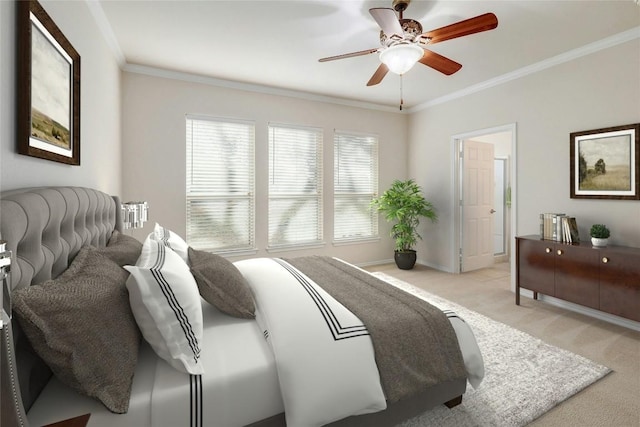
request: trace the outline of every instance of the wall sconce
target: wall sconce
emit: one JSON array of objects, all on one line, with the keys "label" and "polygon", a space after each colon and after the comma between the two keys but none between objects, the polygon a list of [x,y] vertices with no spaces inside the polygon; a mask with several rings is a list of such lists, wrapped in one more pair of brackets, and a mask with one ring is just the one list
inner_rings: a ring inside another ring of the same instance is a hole
[{"label": "wall sconce", "polygon": [[144,223],[148,220],[148,203],[145,201],[132,201],[130,202],[122,203],[121,207],[124,229],[133,229],[142,228]]}]

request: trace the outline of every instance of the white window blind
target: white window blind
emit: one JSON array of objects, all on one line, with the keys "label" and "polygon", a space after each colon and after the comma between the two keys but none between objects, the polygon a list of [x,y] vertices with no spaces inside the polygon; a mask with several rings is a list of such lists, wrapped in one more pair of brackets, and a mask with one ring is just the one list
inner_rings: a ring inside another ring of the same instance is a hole
[{"label": "white window blind", "polygon": [[334,136],[334,241],[366,239],[378,236],[378,220],[376,212],[369,207],[373,198],[377,196],[378,182],[378,140],[377,136],[335,131]]},{"label": "white window blind", "polygon": [[196,249],[218,251],[254,249],[254,158],[255,126],[253,122],[191,116],[186,117],[187,174],[186,185],[187,207],[187,242]]},{"label": "white window blind", "polygon": [[322,129],[269,124],[269,237],[268,242],[270,247],[315,244],[322,243]]}]

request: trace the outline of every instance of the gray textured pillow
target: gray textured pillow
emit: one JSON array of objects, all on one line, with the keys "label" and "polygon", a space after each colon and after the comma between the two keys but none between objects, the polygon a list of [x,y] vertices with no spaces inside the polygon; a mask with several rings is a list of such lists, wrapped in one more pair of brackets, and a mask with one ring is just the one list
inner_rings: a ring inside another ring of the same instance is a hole
[{"label": "gray textured pillow", "polygon": [[255,307],[253,297],[246,281],[240,272],[232,263],[221,256],[189,247],[188,253],[191,270],[199,289],[200,295],[208,302],[223,312],[235,317],[246,318],[255,318]]},{"label": "gray textured pillow", "polygon": [[130,236],[121,233],[116,230],[114,230],[106,247],[99,248],[99,252],[120,266],[129,265],[135,265],[141,253],[142,247],[142,243]]},{"label": "gray textured pillow", "polygon": [[60,381],[84,394],[99,399],[111,412],[124,413],[128,411],[132,380],[137,360],[141,335],[131,311],[125,283],[129,273],[91,247],[83,247],[68,269],[56,279],[17,290],[13,293],[14,311],[26,335],[36,352],[49,366]]}]

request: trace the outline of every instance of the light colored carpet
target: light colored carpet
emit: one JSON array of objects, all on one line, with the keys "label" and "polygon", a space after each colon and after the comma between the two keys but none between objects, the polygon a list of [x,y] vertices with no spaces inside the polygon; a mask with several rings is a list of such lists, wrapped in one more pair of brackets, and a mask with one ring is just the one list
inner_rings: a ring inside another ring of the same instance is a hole
[{"label": "light colored carpet", "polygon": [[469,385],[462,404],[452,409],[440,406],[402,424],[403,427],[434,426],[442,427],[491,426],[524,426],[565,400],[609,373],[611,369],[593,362],[581,356],[548,344],[534,337],[461,306],[380,272],[373,272],[376,276],[425,299],[440,308],[453,310],[471,326],[483,355],[485,364],[485,379],[476,391]]}]

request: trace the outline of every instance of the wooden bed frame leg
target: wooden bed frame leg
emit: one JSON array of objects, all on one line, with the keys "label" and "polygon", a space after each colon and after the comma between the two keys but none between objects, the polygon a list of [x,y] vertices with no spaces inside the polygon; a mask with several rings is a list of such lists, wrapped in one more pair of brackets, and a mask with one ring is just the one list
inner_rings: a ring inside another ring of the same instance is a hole
[{"label": "wooden bed frame leg", "polygon": [[454,398],[444,403],[446,406],[450,409],[462,403],[462,395],[459,396]]}]

